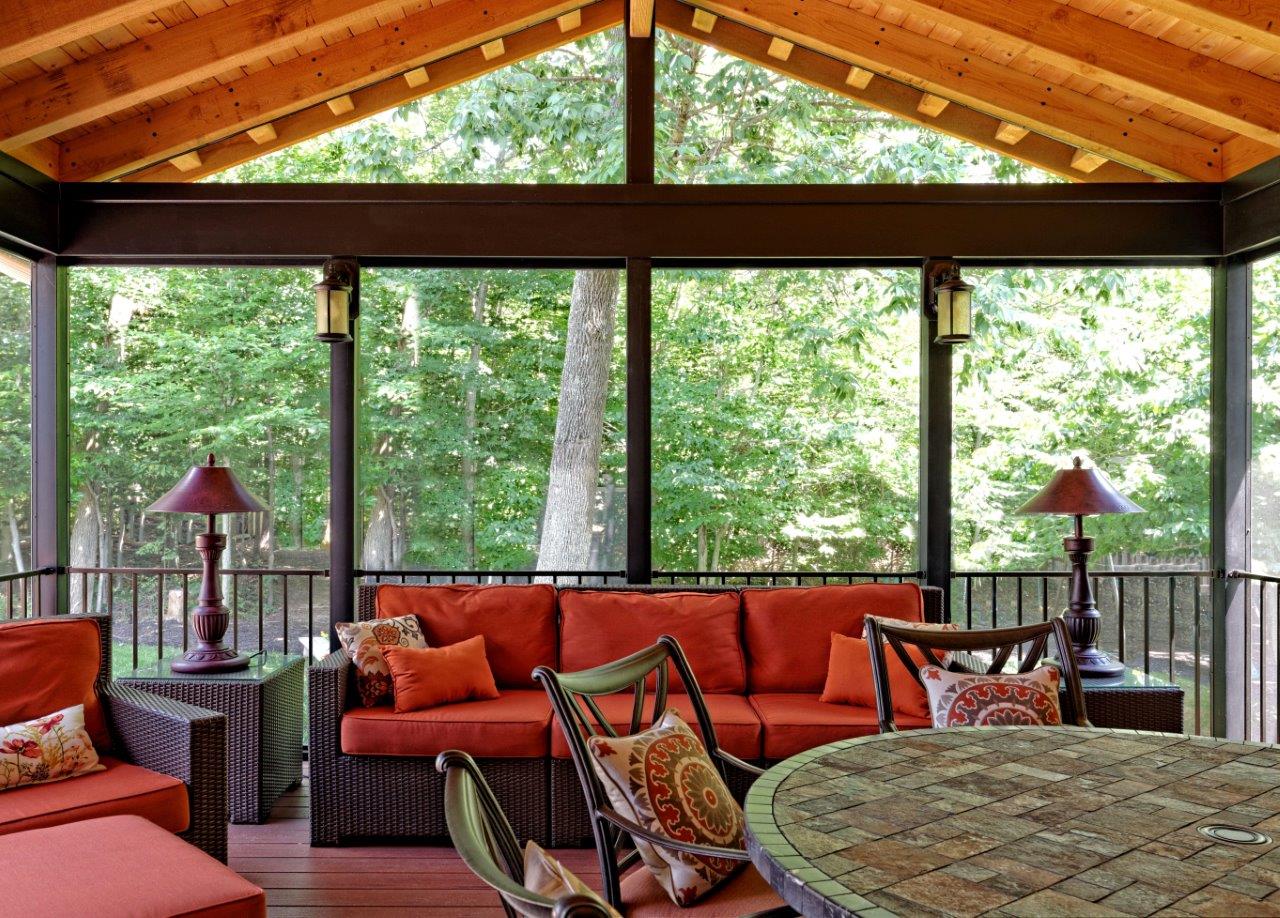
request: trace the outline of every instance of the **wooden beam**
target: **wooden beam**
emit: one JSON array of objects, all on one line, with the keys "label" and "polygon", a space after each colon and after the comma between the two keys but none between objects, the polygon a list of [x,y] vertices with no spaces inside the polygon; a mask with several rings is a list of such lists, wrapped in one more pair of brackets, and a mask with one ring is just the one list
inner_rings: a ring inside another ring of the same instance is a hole
[{"label": "wooden beam", "polygon": [[576,9],[557,17],[556,21],[562,32],[568,32],[578,27],[581,23],[581,11]]},{"label": "wooden beam", "polygon": [[401,73],[563,13],[576,0],[509,0],[500,4],[479,0],[455,0],[414,15],[159,108],[98,129],[62,145],[61,174],[64,182],[111,178],[190,149],[234,135],[255,124],[274,121],[287,114]]},{"label": "wooden beam", "polygon": [[582,18],[578,27],[564,34],[555,20],[547,21],[507,36],[505,42],[507,53],[499,60],[487,62],[477,48],[470,48],[432,63],[430,83],[416,88],[408,86],[404,80],[386,80],[351,93],[357,108],[353,113],[335,118],[323,103],[283,117],[273,123],[277,137],[260,145],[241,133],[201,148],[203,167],[182,174],[165,161],[124,177],[127,182],[188,182],[200,179],[367,117],[443,90],[598,32],[619,26],[623,21],[622,0],[603,0],[582,9]]},{"label": "wooden beam", "polygon": [[156,0],[24,0],[4,5],[4,30],[0,33],[0,67],[5,67],[24,59],[53,49],[99,31],[145,15],[164,6]]},{"label": "wooden beam", "polygon": [[402,3],[392,0],[245,0],[148,36],[143,40],[98,53],[0,90],[0,149],[8,150],[235,69],[366,19],[400,10]]},{"label": "wooden beam", "polygon": [[693,25],[691,8],[675,0],[657,0],[657,22],[662,28],[785,75],[889,113],[910,122],[938,130],[1073,181],[1108,182],[1150,182],[1152,177],[1112,161],[1086,177],[1070,166],[1076,148],[1042,135],[1031,134],[1014,148],[1003,145],[995,139],[1001,120],[959,105],[950,105],[935,118],[924,117],[918,108],[924,94],[912,87],[887,79],[871,79],[867,70],[867,81],[860,86],[850,80],[848,64],[798,45],[785,63],[767,55],[770,35],[728,20],[722,20],[712,35],[705,34]]},{"label": "wooden beam", "polygon": [[1175,16],[1197,26],[1221,33],[1272,53],[1280,53],[1280,4],[1274,0],[1142,0],[1142,5],[1159,12]]},{"label": "wooden beam", "polygon": [[498,37],[481,45],[481,52],[486,60],[493,60],[502,56],[505,52],[505,48],[502,37]]},{"label": "wooden beam", "polygon": [[767,54],[771,57],[779,60],[786,61],[790,56],[794,48],[793,43],[777,37],[773,37],[767,49]]},{"label": "wooden beam", "polygon": [[189,151],[171,159],[170,164],[182,173],[188,173],[198,168],[203,164],[198,151]]},{"label": "wooden beam", "polygon": [[1025,55],[1063,70],[1271,144],[1280,144],[1280,83],[1053,0],[898,0],[897,7],[963,32],[967,41],[992,43],[1003,50]]},{"label": "wooden beam", "polygon": [[654,20],[654,0],[629,0],[628,21],[629,35],[634,38],[646,38],[652,35]]},{"label": "wooden beam", "polygon": [[856,66],[850,66],[848,74],[845,80],[846,84],[858,89],[866,89],[874,76],[871,72]]},{"label": "wooden beam", "polygon": [[917,110],[921,113],[931,118],[936,118],[950,104],[948,100],[932,94],[924,94],[917,106]]},{"label": "wooden beam", "polygon": [[44,139],[23,147],[9,151],[9,155],[49,177],[57,179],[59,176],[61,148],[53,139]]},{"label": "wooden beam", "polygon": [[1224,180],[1232,178],[1256,166],[1280,156],[1280,149],[1259,142],[1247,137],[1237,136],[1223,144],[1223,162]]},{"label": "wooden beam", "polygon": [[418,88],[425,85],[429,82],[429,73],[425,67],[419,67],[402,74],[407,85],[411,88]]},{"label": "wooden beam", "polygon": [[326,105],[334,116],[339,116],[345,115],[354,111],[356,106],[349,93],[327,101]]},{"label": "wooden beam", "polygon": [[716,24],[718,17],[702,9],[695,9],[693,15],[693,26],[698,30],[707,33],[711,33]]},{"label": "wooden beam", "polygon": [[1090,150],[1167,179],[1217,181],[1222,176],[1219,144],[1056,84],[825,0],[699,0],[701,6],[723,17],[780,36],[842,60],[883,74],[1002,119],[1016,122],[1068,144]]},{"label": "wooden beam", "polygon": [[1071,162],[1072,168],[1084,173],[1091,173],[1095,171],[1106,162],[1106,158],[1086,150],[1077,150],[1073,156]]},{"label": "wooden beam", "polygon": [[1004,122],[1001,122],[995,133],[995,139],[1004,144],[1015,145],[1025,138],[1029,132],[1026,128]]},{"label": "wooden beam", "polygon": [[277,139],[277,132],[273,125],[269,123],[251,128],[246,132],[249,138],[259,145],[267,144]]}]

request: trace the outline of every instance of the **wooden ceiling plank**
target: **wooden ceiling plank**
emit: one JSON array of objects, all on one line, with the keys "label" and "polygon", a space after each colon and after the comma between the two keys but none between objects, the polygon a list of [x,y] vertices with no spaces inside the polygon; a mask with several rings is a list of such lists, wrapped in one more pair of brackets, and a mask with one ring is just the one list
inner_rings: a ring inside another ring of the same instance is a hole
[{"label": "wooden ceiling plank", "polygon": [[654,12],[654,0],[630,0],[629,5],[628,23],[629,35],[634,38],[646,38],[652,35]]},{"label": "wooden ceiling plank", "polygon": [[133,43],[63,67],[0,92],[0,150],[22,145],[184,85],[191,84],[283,49],[296,42],[345,25],[380,9],[396,6],[396,0],[249,0],[173,26],[152,36],[148,41]]},{"label": "wooden ceiling plank", "polygon": [[769,35],[723,17],[711,35],[699,30],[692,22],[692,10],[676,0],[657,0],[657,24],[666,30],[801,81],[996,152],[1073,181],[1105,182],[1150,182],[1154,178],[1119,163],[1109,162],[1087,176],[1070,167],[1077,148],[1042,135],[1027,133],[1014,148],[996,141],[1000,120],[961,105],[949,105],[935,117],[924,116],[918,109],[924,93],[913,87],[885,79],[872,79],[862,86],[848,81],[848,64],[797,43],[787,62],[768,56]]},{"label": "wooden ceiling plank", "polygon": [[276,138],[258,145],[246,133],[238,134],[201,149],[202,166],[183,174],[165,161],[124,177],[122,181],[194,181],[333,130],[337,126],[353,122],[443,90],[604,30],[620,26],[624,20],[622,0],[603,0],[583,8],[579,26],[563,33],[555,20],[549,20],[505,37],[507,53],[496,61],[486,61],[477,48],[470,48],[432,63],[430,86],[414,88],[399,79],[383,81],[352,93],[357,111],[336,119],[323,104],[285,116],[275,123]]},{"label": "wooden ceiling plank", "polygon": [[156,7],[158,0],[35,0],[6,5],[4,30],[0,32],[0,68],[99,31],[111,28],[126,20],[146,14]]},{"label": "wooden ceiling plank", "polygon": [[895,4],[994,43],[1015,43],[1018,48],[1068,73],[1098,81],[1269,143],[1280,143],[1280,85],[1192,50],[1155,38],[1051,0],[894,0]]},{"label": "wooden ceiling plank", "polygon": [[1280,53],[1280,3],[1275,0],[1143,0],[1143,4],[1157,11],[1275,53]]},{"label": "wooden ceiling plank", "polygon": [[1224,179],[1232,178],[1256,166],[1280,156],[1280,149],[1262,144],[1250,138],[1238,136],[1224,144]]},{"label": "wooden ceiling plank", "polygon": [[89,135],[63,147],[61,163],[64,181],[104,180],[203,145],[383,79],[391,78],[472,46],[484,44],[541,21],[556,18],[581,0],[507,0],[499,5],[487,0],[454,0],[398,22],[201,93],[138,118]]},{"label": "wooden ceiling plank", "polygon": [[1214,144],[1138,115],[1132,115],[1092,98],[948,46],[823,0],[699,0],[699,6],[727,19],[731,19],[898,80],[1004,120],[1015,122],[1054,138],[1172,180],[1218,181],[1221,177],[1220,152]]}]

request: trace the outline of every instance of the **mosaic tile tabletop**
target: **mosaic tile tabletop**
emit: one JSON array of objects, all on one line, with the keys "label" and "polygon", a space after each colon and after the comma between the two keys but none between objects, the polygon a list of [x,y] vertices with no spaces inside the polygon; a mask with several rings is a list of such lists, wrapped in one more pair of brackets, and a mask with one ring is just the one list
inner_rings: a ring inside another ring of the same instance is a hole
[{"label": "mosaic tile tabletop", "polygon": [[970,915],[1021,916],[1280,915],[1280,852],[1275,841],[1252,845],[1218,842],[1197,831],[1212,824],[1249,827],[1280,840],[1280,747],[1177,735],[1074,728],[961,728],[869,736],[819,747],[785,761],[757,780],[747,799],[748,847],[755,865],[788,902],[805,916]]}]

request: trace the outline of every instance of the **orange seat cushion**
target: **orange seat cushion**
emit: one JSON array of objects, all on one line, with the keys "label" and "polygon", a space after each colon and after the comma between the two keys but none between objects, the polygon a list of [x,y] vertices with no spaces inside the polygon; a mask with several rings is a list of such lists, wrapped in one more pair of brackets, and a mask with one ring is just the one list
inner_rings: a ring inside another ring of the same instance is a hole
[{"label": "orange seat cushion", "polygon": [[[761,755],[762,725],[760,719],[745,696],[728,694],[710,694],[703,696],[715,727],[718,743],[723,750],[745,761],[758,760]],[[597,704],[614,729],[621,733],[630,730],[633,699],[632,693],[620,693],[595,699]],[[694,730],[701,735],[688,695],[668,695],[668,706],[675,708]],[[551,737],[551,753],[554,758],[570,758],[568,743],[560,724],[552,724]],[[642,727],[648,727],[652,710],[652,696],[647,694]]]},{"label": "orange seat cushion", "polygon": [[677,908],[650,871],[642,865],[622,878],[620,889],[623,906],[622,911],[630,918],[668,918],[673,915],[686,915],[698,918],[737,918],[784,907],[785,903],[749,862],[744,867],[711,894],[688,907]]},{"label": "orange seat cushion", "polygon": [[[261,918],[267,914],[264,891],[205,853],[140,817],[117,816],[71,823],[0,838],[0,863],[4,864],[5,899],[9,907],[18,907],[29,914],[94,916],[98,918],[164,918],[171,916],[210,918]],[[73,874],[57,882],[58,871],[72,866]]]},{"label": "orange seat cushion", "polygon": [[[843,739],[879,733],[877,713],[874,707],[823,703],[815,692],[750,695],[750,700],[764,725],[763,755],[766,760],[777,761],[809,749]],[[894,719],[899,728],[931,726],[930,719],[903,715]]]},{"label": "orange seat cushion", "polygon": [[826,678],[831,632],[862,638],[864,617],[869,614],[915,621],[923,621],[923,595],[915,583],[834,585],[802,588],[746,589],[742,590],[744,642],[749,662],[748,686],[751,693],[821,693]]},{"label": "orange seat cushion", "polygon": [[53,783],[21,787],[0,792],[0,835],[106,816],[131,815],[144,817],[164,830],[175,833],[185,831],[189,825],[189,802],[187,787],[176,778],[105,756],[100,759],[105,770]]},{"label": "orange seat cushion", "polygon": [[381,618],[416,614],[428,644],[433,647],[452,645],[479,634],[485,638],[486,654],[498,687],[521,689],[537,688],[530,673],[538,665],[557,666],[556,590],[551,584],[513,585],[450,584],[425,586],[384,584],[378,587],[376,598],[377,616]]},{"label": "orange seat cushion", "polygon": [[[653,645],[661,635],[668,634],[678,639],[703,693],[745,693],[746,667],[740,636],[740,601],[737,593],[597,591],[569,589],[560,591],[561,627],[560,669],[567,673],[597,667]],[[670,692],[683,692],[683,682],[671,668]]]},{"label": "orange seat cushion", "polygon": [[499,698],[499,693],[485,654],[485,642],[483,636],[478,635],[448,646],[436,648],[383,647],[383,653],[392,674],[395,713],[406,713],[469,700],[487,700]]},{"label": "orange seat cushion", "polygon": [[10,725],[41,717],[78,704],[85,705],[85,724],[96,749],[103,751],[110,748],[110,737],[96,687],[101,661],[101,635],[96,620],[63,616],[12,621],[0,624],[0,725]]},{"label": "orange seat cushion", "polygon": [[[870,655],[870,647],[866,640],[833,633],[831,637],[830,659],[827,678],[820,700],[825,703],[870,707],[876,708],[876,690]],[[891,647],[883,648],[893,712],[926,719],[931,717],[928,697],[925,690]],[[920,668],[927,662],[923,651],[914,646],[907,645],[904,649]]]},{"label": "orange seat cushion", "polygon": [[448,749],[462,749],[476,757],[540,758],[548,755],[552,713],[546,693],[534,690],[510,690],[491,700],[469,701],[398,714],[389,707],[355,708],[346,711],[341,720],[340,745],[343,752],[352,755],[433,756]]}]

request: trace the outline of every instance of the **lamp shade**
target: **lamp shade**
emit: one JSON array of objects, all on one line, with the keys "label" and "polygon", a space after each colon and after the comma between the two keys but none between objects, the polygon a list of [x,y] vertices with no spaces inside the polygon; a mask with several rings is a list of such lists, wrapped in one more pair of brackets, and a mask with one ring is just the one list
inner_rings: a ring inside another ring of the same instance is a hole
[{"label": "lamp shade", "polygon": [[1048,484],[1034,497],[1017,511],[1023,514],[1049,514],[1075,516],[1143,512],[1142,508],[1119,492],[1105,474],[1098,468],[1084,468],[1080,457],[1075,457],[1071,468],[1058,470]]},{"label": "lamp shade", "polygon": [[262,512],[265,508],[239,481],[228,467],[215,465],[215,456],[210,452],[206,465],[192,467],[173,488],[147,509],[151,512],[189,513],[207,515],[241,512]]}]

